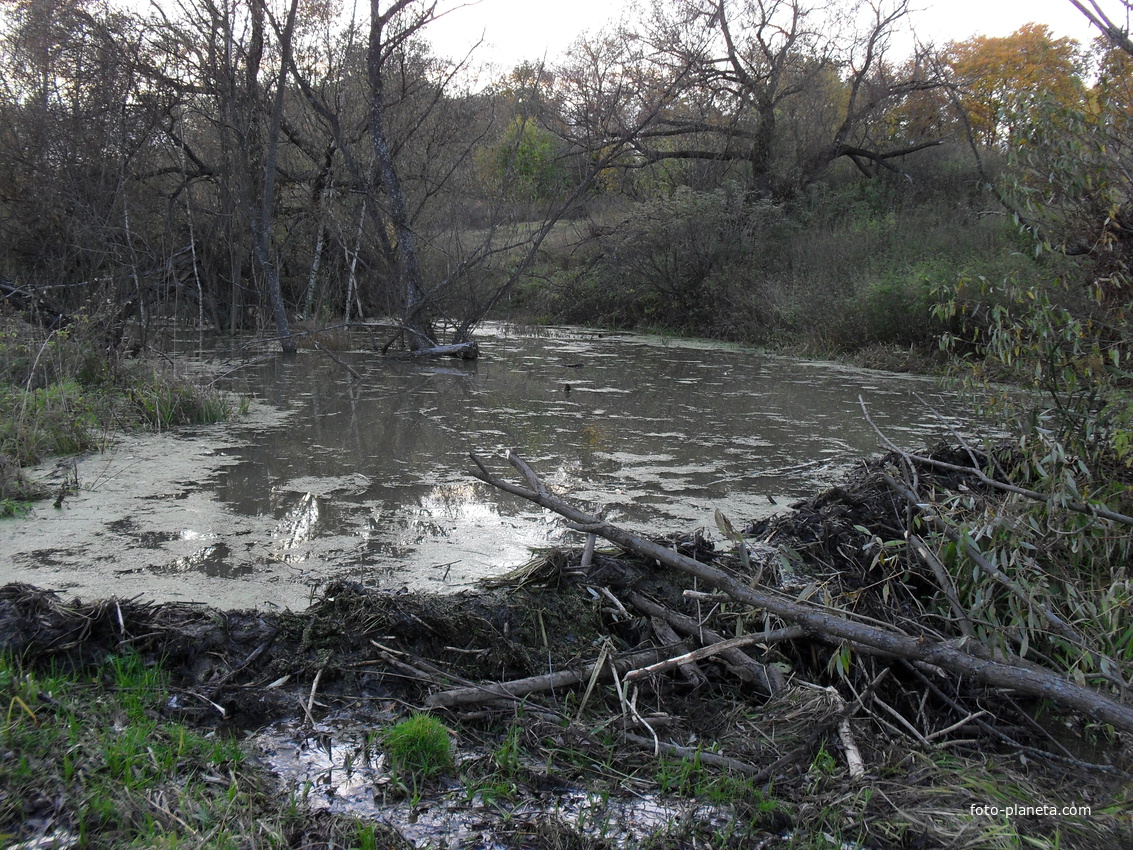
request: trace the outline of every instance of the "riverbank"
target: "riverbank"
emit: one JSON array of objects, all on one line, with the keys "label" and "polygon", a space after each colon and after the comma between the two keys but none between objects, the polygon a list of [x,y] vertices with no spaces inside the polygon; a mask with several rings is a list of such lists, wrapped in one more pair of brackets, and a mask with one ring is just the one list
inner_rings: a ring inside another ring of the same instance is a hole
[{"label": "riverbank", "polygon": [[[133,782],[135,805],[119,819],[115,841],[57,846],[291,846],[301,833],[306,847],[609,848],[884,847],[1107,847],[1132,841],[1129,737],[1051,703],[954,675],[943,668],[855,651],[730,600],[685,575],[624,551],[556,550],[508,578],[454,596],[372,591],[340,581],[303,612],[219,611],[196,605],[151,605],[125,599],[80,602],[16,584],[0,589],[0,635],[10,661],[0,694],[9,705],[0,771],[14,771],[34,737],[84,725],[118,729],[117,740],[144,722],[166,724],[161,741],[179,741],[178,726],[210,740],[244,739],[238,754],[185,744],[168,772],[154,775],[144,746],[135,767],[114,778],[97,758],[69,774],[64,747],[26,782],[25,793],[2,798],[0,828],[19,842],[79,834],[73,801],[91,798],[93,783]],[[932,597],[927,575],[910,563],[877,559],[868,542],[893,537],[893,503],[873,470],[856,476],[754,529],[746,563],[701,537],[671,539],[664,545],[760,588],[863,623],[892,623],[932,641],[948,621],[920,608]],[[392,768],[386,732],[399,721],[425,709],[452,731],[453,764],[431,780]],[[84,715],[91,704],[136,690],[116,677],[123,664],[167,676],[140,714]],[[645,673],[631,672],[721,637],[754,634],[760,638],[735,650]],[[224,817],[198,806],[190,789],[223,790]],[[45,685],[46,670],[75,671],[72,685]]]},{"label": "riverbank", "polygon": [[179,426],[226,421],[247,410],[247,402],[217,390],[209,381],[155,352],[149,357],[138,357],[128,351],[127,341],[115,341],[106,317],[93,313],[78,313],[51,327],[34,324],[6,309],[0,310],[0,518],[26,512],[32,502],[54,496],[58,507],[81,486],[76,473],[62,476],[50,486],[24,474],[23,468],[49,457],[67,458],[104,448],[117,434],[135,431],[163,432]]}]

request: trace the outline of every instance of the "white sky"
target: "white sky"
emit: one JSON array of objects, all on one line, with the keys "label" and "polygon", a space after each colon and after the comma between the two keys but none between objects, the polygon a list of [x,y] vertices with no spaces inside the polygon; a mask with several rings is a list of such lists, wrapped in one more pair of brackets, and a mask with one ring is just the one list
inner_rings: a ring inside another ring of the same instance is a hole
[{"label": "white sky", "polygon": [[[625,8],[644,7],[650,0],[482,0],[474,5],[459,9],[430,25],[431,38],[439,54],[462,55],[482,34],[484,43],[474,56],[507,69],[524,59],[556,58],[585,30],[595,31],[620,18]],[[1083,15],[1066,0],[913,0],[914,13],[909,17],[921,40],[941,44],[975,35],[1004,36],[1028,22],[1047,24],[1057,36],[1069,36],[1086,43],[1093,35]],[[1116,17],[1119,3],[1102,1],[1101,5]]]}]

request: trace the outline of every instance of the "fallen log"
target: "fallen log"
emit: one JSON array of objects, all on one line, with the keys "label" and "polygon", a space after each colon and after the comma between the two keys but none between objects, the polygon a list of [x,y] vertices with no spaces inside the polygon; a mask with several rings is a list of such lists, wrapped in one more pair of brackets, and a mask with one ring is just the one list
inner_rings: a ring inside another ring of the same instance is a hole
[{"label": "fallen log", "polygon": [[674,654],[681,655],[691,648],[686,642],[675,646],[654,648],[609,659],[602,659],[579,670],[566,670],[512,681],[480,684],[438,692],[431,695],[425,702],[430,707],[451,707],[460,705],[518,698],[530,693],[562,687],[570,687],[589,680],[597,672],[599,678],[610,676],[611,665],[621,675],[633,669],[655,663]]},{"label": "fallen log", "polygon": [[744,585],[716,567],[701,563],[590,515],[552,494],[525,461],[512,450],[507,459],[524,479],[526,487],[492,476],[484,462],[472,454],[477,470],[472,474],[484,482],[561,514],[573,529],[598,535],[622,548],[702,579],[739,602],[756,607],[806,629],[808,635],[830,643],[866,647],[912,661],[925,662],[981,683],[1051,700],[1064,707],[1078,710],[1094,720],[1127,732],[1133,731],[1133,708],[1087,686],[1081,685],[1049,670],[1021,667],[969,654],[962,641],[942,641],[913,637],[877,626],[854,621],[778,595]]},{"label": "fallen log", "polygon": [[410,358],[415,358],[435,356],[448,356],[457,357],[464,360],[476,360],[479,356],[479,349],[475,340],[462,343],[439,345],[408,351],[403,356]]}]

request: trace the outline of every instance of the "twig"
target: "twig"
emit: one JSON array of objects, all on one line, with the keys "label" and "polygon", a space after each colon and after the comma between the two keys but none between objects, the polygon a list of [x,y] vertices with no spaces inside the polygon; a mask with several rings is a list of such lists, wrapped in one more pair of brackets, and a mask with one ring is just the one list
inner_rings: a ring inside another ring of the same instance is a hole
[{"label": "twig", "polygon": [[[1051,496],[1036,491],[999,481],[987,475],[977,467],[966,467],[937,460],[900,449],[887,438],[870,417],[863,401],[859,395],[859,402],[868,423],[877,435],[884,446],[902,457],[905,461],[926,465],[934,468],[974,475],[981,483],[1002,491],[1023,496],[1045,504],[1049,504]],[[1126,525],[1133,525],[1133,518],[1101,506],[1074,501],[1060,502],[1060,506],[1076,512],[1109,520]]]},{"label": "twig", "polygon": [[622,603],[607,587],[603,586],[598,588],[598,592],[614,605],[617,612],[629,620],[631,616]]},{"label": "twig", "polygon": [[322,666],[316,673],[312,685],[309,698],[305,710],[307,717],[313,724],[313,708],[315,704],[317,689],[323,673],[326,668]]},{"label": "twig", "polygon": [[[782,675],[774,665],[761,664],[738,648],[725,649],[721,654],[729,670],[745,682],[756,684],[771,696],[777,693],[786,686]],[[657,603],[636,590],[626,595],[631,604],[640,611],[652,617],[658,617],[668,622],[676,629],[688,635],[695,635],[701,643],[718,643],[724,640],[723,636],[703,625],[699,620],[671,610]]]},{"label": "twig", "polygon": [[991,715],[989,711],[981,710],[976,712],[972,713],[951,725],[945,728],[928,734],[924,737],[926,741],[932,742],[941,737],[945,736],[982,717]]},{"label": "twig", "polygon": [[316,722],[311,712],[311,708],[305,703],[301,697],[297,695],[297,700],[301,708],[304,712],[306,716],[307,722],[312,727],[316,725]]},{"label": "twig", "polygon": [[576,719],[580,719],[604,667],[610,648],[610,643],[607,639],[602,642],[602,647],[597,661],[593,666],[590,678],[580,703]]},{"label": "twig", "polygon": [[188,689],[179,691],[179,692],[196,698],[208,704],[214,709],[216,710],[221,717],[226,717],[227,715],[226,709],[222,706],[214,701],[203,695],[194,691]]},{"label": "twig", "polygon": [[[475,702],[516,699],[528,693],[579,684],[591,676],[596,665],[589,665],[580,671],[565,670],[554,673],[503,682],[473,685],[432,694],[425,702],[429,707],[449,707]],[[605,669],[598,667],[602,673],[611,668],[623,671],[656,661],[663,657],[664,650],[652,649],[615,658],[609,658]]]},{"label": "twig", "polygon": [[[661,643],[667,645],[675,645],[680,643],[680,638],[667,621],[658,617],[651,617],[650,621],[653,632]],[[708,681],[706,675],[695,661],[683,661],[677,663],[687,682],[695,689],[702,687]],[[630,676],[634,675],[639,671],[631,671]]]},{"label": "twig", "polygon": [[[1054,761],[1082,768],[1116,774],[1127,779],[1133,778],[1133,774],[1113,766],[1087,762],[1049,752],[1025,745],[977,717],[971,720],[985,733],[1020,751]],[[959,714],[969,714],[966,710],[913,665],[909,665],[913,672],[929,690]]]},{"label": "twig", "polygon": [[[390,648],[371,639],[370,643],[380,650],[383,660],[420,680],[429,682],[441,687],[447,686],[451,682],[456,682],[468,686],[475,684],[470,680],[466,679],[440,668],[417,656]],[[398,656],[412,659],[413,664],[403,661]]]},{"label": "twig", "polygon": [[956,616],[959,627],[964,636],[972,637],[976,634],[966,611],[960,602],[954,585],[944,566],[923,540],[916,534],[906,530],[906,538],[910,547],[932,570],[939,586]]},{"label": "twig", "polygon": [[654,741],[654,756],[660,756],[661,744],[658,736],[653,726],[648,723],[641,715],[637,709],[636,703],[639,690],[636,686],[632,686],[632,697],[629,699],[628,704],[632,717],[649,732]]},{"label": "twig", "polygon": [[873,694],[871,700],[876,705],[880,707],[900,725],[915,739],[923,745],[929,746],[929,742],[924,735],[918,730],[902,715],[875,694]]}]

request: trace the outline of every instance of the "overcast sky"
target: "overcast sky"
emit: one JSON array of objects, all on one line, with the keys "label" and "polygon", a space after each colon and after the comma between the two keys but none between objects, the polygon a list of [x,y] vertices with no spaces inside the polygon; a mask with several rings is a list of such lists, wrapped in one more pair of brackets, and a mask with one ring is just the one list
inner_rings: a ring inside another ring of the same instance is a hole
[{"label": "overcast sky", "polygon": [[[489,60],[506,70],[522,59],[553,58],[567,48],[579,34],[587,30],[595,31],[620,18],[625,7],[642,7],[650,0],[482,0],[456,11],[429,26],[437,52],[448,55],[463,54],[482,34],[485,41],[477,54],[481,61]],[[913,7],[920,9],[909,17],[921,40],[939,44],[980,34],[992,36],[1008,35],[1027,22],[1045,23],[1058,35],[1087,40],[1093,36],[1084,17],[1066,0],[914,0]],[[1103,0],[1102,6],[1113,8],[1119,4]]]}]

